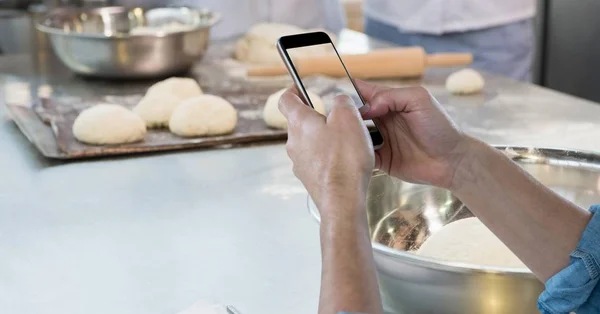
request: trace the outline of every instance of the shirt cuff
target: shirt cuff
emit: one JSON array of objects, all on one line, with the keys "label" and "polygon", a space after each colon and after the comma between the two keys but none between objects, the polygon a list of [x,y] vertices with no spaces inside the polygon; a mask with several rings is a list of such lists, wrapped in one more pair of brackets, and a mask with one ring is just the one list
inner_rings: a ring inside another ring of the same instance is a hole
[{"label": "shirt cuff", "polygon": [[594,205],[589,209],[593,216],[587,226],[576,249],[570,255],[570,262],[565,268],[550,278],[546,283],[546,289],[541,295],[538,300],[538,307],[541,312],[545,314],[559,314],[577,311],[578,314],[597,313],[597,308],[600,304],[600,290],[595,289],[598,283],[600,274],[600,214],[595,214],[600,209],[600,205]]}]

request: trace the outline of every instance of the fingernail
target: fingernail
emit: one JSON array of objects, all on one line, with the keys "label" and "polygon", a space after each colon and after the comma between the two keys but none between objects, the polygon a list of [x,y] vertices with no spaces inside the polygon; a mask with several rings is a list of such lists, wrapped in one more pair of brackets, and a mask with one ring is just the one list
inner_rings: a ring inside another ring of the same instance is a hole
[{"label": "fingernail", "polygon": [[355,106],[356,105],[354,99],[349,95],[345,93],[339,93],[334,97],[337,98],[342,98],[345,103],[349,105]]},{"label": "fingernail", "polygon": [[370,104],[366,103],[360,108],[359,107],[359,111],[362,115],[363,114],[367,113],[370,109]]}]

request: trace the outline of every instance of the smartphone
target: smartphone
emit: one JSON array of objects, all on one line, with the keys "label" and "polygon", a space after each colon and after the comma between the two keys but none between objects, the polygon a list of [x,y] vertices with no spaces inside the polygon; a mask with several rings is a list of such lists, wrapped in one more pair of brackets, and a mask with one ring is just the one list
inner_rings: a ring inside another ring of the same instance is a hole
[{"label": "smartphone", "polygon": [[[358,109],[366,104],[355,85],[349,73],[328,34],[324,32],[313,32],[302,34],[286,36],[280,38],[277,44],[278,50],[299,91],[305,103],[314,108],[297,69],[290,54],[305,49],[328,48],[336,54],[339,65],[347,75],[352,87],[344,92],[353,99]],[[383,145],[383,136],[372,121],[365,121],[365,123],[370,124],[369,132],[374,148],[377,149]]]}]

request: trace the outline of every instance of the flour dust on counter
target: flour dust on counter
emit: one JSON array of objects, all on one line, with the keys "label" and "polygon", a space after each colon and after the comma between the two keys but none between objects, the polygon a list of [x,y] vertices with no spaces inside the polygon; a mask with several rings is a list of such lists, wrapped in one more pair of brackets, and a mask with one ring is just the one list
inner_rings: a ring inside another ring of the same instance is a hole
[{"label": "flour dust on counter", "polygon": [[221,304],[214,303],[204,300],[200,300],[195,303],[189,307],[176,314],[240,314],[234,307]]}]

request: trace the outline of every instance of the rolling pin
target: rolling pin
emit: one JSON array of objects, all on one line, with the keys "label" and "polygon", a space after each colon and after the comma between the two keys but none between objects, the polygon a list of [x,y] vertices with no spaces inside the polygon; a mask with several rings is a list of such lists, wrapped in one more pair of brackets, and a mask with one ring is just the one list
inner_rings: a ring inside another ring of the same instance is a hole
[{"label": "rolling pin", "polygon": [[[352,77],[365,79],[372,78],[385,78],[414,77],[421,76],[427,67],[457,66],[470,64],[474,60],[471,53],[444,53],[428,55],[422,47],[406,47],[375,50],[364,54],[342,55],[342,58]],[[346,75],[335,54],[294,58],[294,64],[300,76],[306,76],[320,74],[332,77],[342,77]],[[283,64],[274,66],[261,66],[248,68],[248,76],[273,76],[284,75],[288,73],[287,68]]]}]

